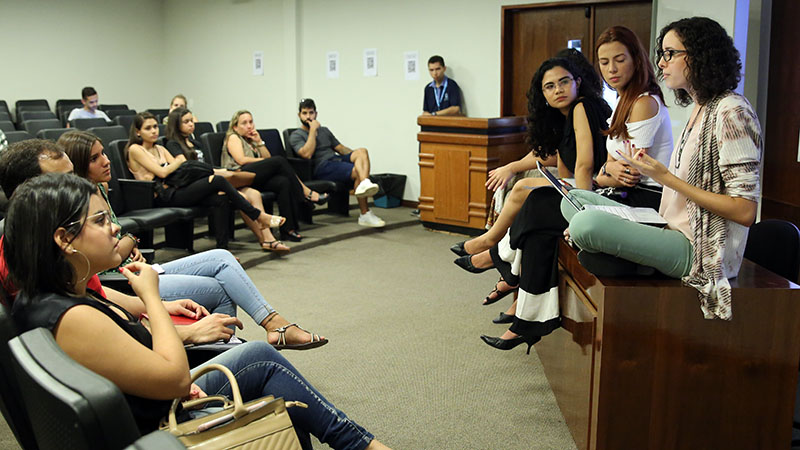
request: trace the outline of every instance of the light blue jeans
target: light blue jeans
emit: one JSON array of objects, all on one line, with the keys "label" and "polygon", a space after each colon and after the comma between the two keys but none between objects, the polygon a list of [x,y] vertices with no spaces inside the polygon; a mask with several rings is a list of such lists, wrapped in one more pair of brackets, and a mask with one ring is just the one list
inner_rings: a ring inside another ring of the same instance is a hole
[{"label": "light blue jeans", "polygon": [[211,312],[221,313],[236,317],[236,306],[240,307],[250,315],[257,324],[261,324],[274,310],[261,295],[241,266],[228,250],[215,249],[175,260],[161,265],[166,272],[159,277],[159,290],[162,297],[166,300],[189,298],[203,306]]},{"label": "light blue jeans", "polygon": [[[375,437],[350,419],[322,396],[295,368],[268,343],[261,341],[250,341],[230,349],[193,370],[194,372],[204,365],[215,363],[223,365],[232,371],[237,381],[244,403],[268,395],[282,398],[287,401],[300,401],[308,405],[308,408],[295,407],[287,408],[299,439],[304,449],[312,449],[309,433],[335,449],[358,450],[364,449]],[[220,371],[213,371],[200,377],[195,383],[209,396],[220,394],[232,398],[230,384],[226,376]]]},{"label": "light blue jeans", "polygon": [[[685,235],[679,231],[636,223],[602,211],[592,210],[584,210],[577,212],[567,201],[562,199],[561,208],[562,215],[569,223],[570,235],[576,245],[582,250],[593,253],[604,253],[657,269],[668,277],[679,278],[688,275],[691,268],[693,256],[692,245]],[[590,191],[575,189],[570,191],[570,197],[582,205],[594,205],[625,206],[603,196]]]}]

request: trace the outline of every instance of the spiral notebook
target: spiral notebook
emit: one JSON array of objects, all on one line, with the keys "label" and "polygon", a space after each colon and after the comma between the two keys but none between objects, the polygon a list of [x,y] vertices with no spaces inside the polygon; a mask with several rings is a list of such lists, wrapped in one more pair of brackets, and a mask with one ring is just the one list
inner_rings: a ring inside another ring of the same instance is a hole
[{"label": "spiral notebook", "polygon": [[575,199],[568,195],[573,188],[560,182],[557,178],[546,169],[537,160],[537,167],[539,171],[549,182],[566,200],[566,201],[578,211],[585,210],[598,210],[613,214],[627,220],[644,224],[662,227],[667,225],[667,221],[657,213],[656,209],[645,207],[614,206],[598,205],[582,205]]}]

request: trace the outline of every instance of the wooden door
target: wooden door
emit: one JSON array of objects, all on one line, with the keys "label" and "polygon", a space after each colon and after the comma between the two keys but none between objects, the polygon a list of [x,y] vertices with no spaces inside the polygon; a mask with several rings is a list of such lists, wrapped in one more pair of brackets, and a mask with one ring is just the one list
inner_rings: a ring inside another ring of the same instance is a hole
[{"label": "wooden door", "polygon": [[796,56],[800,50],[800,29],[795,21],[800,15],[800,3],[795,0],[774,0],[772,4],[769,73],[769,84],[767,96],[767,114],[768,124],[761,123],[765,127],[762,205],[761,219],[772,218],[788,220],[800,225],[800,164],[798,160],[800,156],[800,101],[800,61]]},{"label": "wooden door", "polygon": [[652,10],[652,0],[601,0],[590,5],[569,2],[511,6],[503,7],[502,13],[501,86],[501,116],[527,115],[527,96],[532,76],[541,63],[566,47],[569,40],[579,40],[584,54],[593,62],[593,50],[596,37],[610,25],[624,25],[636,33],[648,49],[652,47],[650,40],[650,29]]}]

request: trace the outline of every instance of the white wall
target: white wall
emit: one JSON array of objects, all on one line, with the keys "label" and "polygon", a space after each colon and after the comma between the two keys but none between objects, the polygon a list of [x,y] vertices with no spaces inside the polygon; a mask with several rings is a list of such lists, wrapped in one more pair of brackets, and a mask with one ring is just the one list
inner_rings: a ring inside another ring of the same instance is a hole
[{"label": "white wall", "polygon": [[87,0],[79,1],[37,0],[0,0],[0,42],[4,42],[0,62],[0,98],[8,102],[11,110],[16,99],[46,98],[54,108],[56,100],[65,98],[74,99],[79,98],[82,87],[89,85],[97,89],[101,103],[128,103],[131,108],[144,109],[166,103],[162,93],[164,52],[161,44],[165,28],[160,0],[144,0],[133,2],[121,0]]},{"label": "white wall", "polygon": [[[369,148],[375,172],[393,172],[408,175],[404,199],[416,201],[419,194],[416,117],[421,111],[422,91],[429,78],[424,71],[419,81],[405,81],[401,71],[404,51],[418,51],[422,70],[429,55],[441,54],[448,64],[448,74],[462,86],[468,114],[475,117],[494,117],[500,114],[500,83],[501,5],[524,3],[505,0],[460,1],[320,0],[147,0],[132,2],[118,0],[57,1],[53,0],[0,0],[0,39],[14,44],[5,46],[0,74],[0,98],[11,102],[23,98],[76,98],[84,85],[95,85],[105,103],[127,102],[132,108],[167,107],[171,97],[179,92],[189,97],[189,107],[204,121],[228,120],[235,110],[244,108],[253,111],[257,127],[297,127],[296,108],[299,97],[313,97],[317,102],[321,120],[347,146]],[[770,0],[654,0],[654,31],[673,20],[690,15],[710,15],[734,34],[737,5],[750,4],[748,48],[760,49],[760,4]],[[759,58],[747,58],[744,92],[755,105],[759,78],[752,74]],[[370,79],[362,75],[362,49],[378,49],[378,76]],[[325,53],[338,50],[341,60],[340,79],[327,79],[324,72]],[[252,52],[265,52],[265,76],[252,76]],[[678,133],[689,114],[675,105],[669,108]]]}]

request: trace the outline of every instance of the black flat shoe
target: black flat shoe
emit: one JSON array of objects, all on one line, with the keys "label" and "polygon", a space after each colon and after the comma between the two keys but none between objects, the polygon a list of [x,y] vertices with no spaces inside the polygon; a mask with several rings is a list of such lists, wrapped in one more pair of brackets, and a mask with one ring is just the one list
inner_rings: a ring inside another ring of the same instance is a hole
[{"label": "black flat shoe", "polygon": [[498,324],[512,323],[515,316],[506,314],[503,312],[501,312],[498,317],[492,320],[493,323]]},{"label": "black flat shoe", "polygon": [[541,336],[528,336],[522,335],[515,338],[506,340],[498,337],[493,337],[482,335],[481,338],[484,342],[493,347],[502,350],[509,350],[514,348],[524,342],[528,345],[527,354],[530,354],[530,348],[540,340],[541,340]]},{"label": "black flat shoe", "polygon": [[[313,204],[319,205],[323,205],[328,202],[329,198],[329,194],[325,193],[324,194],[320,193],[318,193],[318,200],[314,201],[311,197],[311,193],[309,193],[309,195],[305,197],[306,201]],[[310,191],[313,192],[315,191]]]},{"label": "black flat shoe", "polygon": [[303,236],[298,233],[294,230],[292,230],[282,234],[283,239],[286,240],[296,242],[300,242],[303,238]]},{"label": "black flat shoe", "polygon": [[[494,289],[488,294],[483,303],[484,306],[490,305],[502,299],[508,295],[518,290],[518,286],[517,286],[505,291],[501,291],[498,287],[500,282],[506,281],[501,277],[495,285]],[[497,294],[497,296],[493,298],[489,298],[493,294]]]},{"label": "black flat shoe", "polygon": [[453,245],[450,249],[451,251],[460,257],[469,255],[470,254],[466,251],[464,246],[466,241],[462,241]]},{"label": "black flat shoe", "polygon": [[471,255],[465,255],[454,260],[454,263],[463,269],[469,272],[474,273],[481,273],[487,271],[493,267],[482,268],[478,268],[473,265],[471,261]]}]

